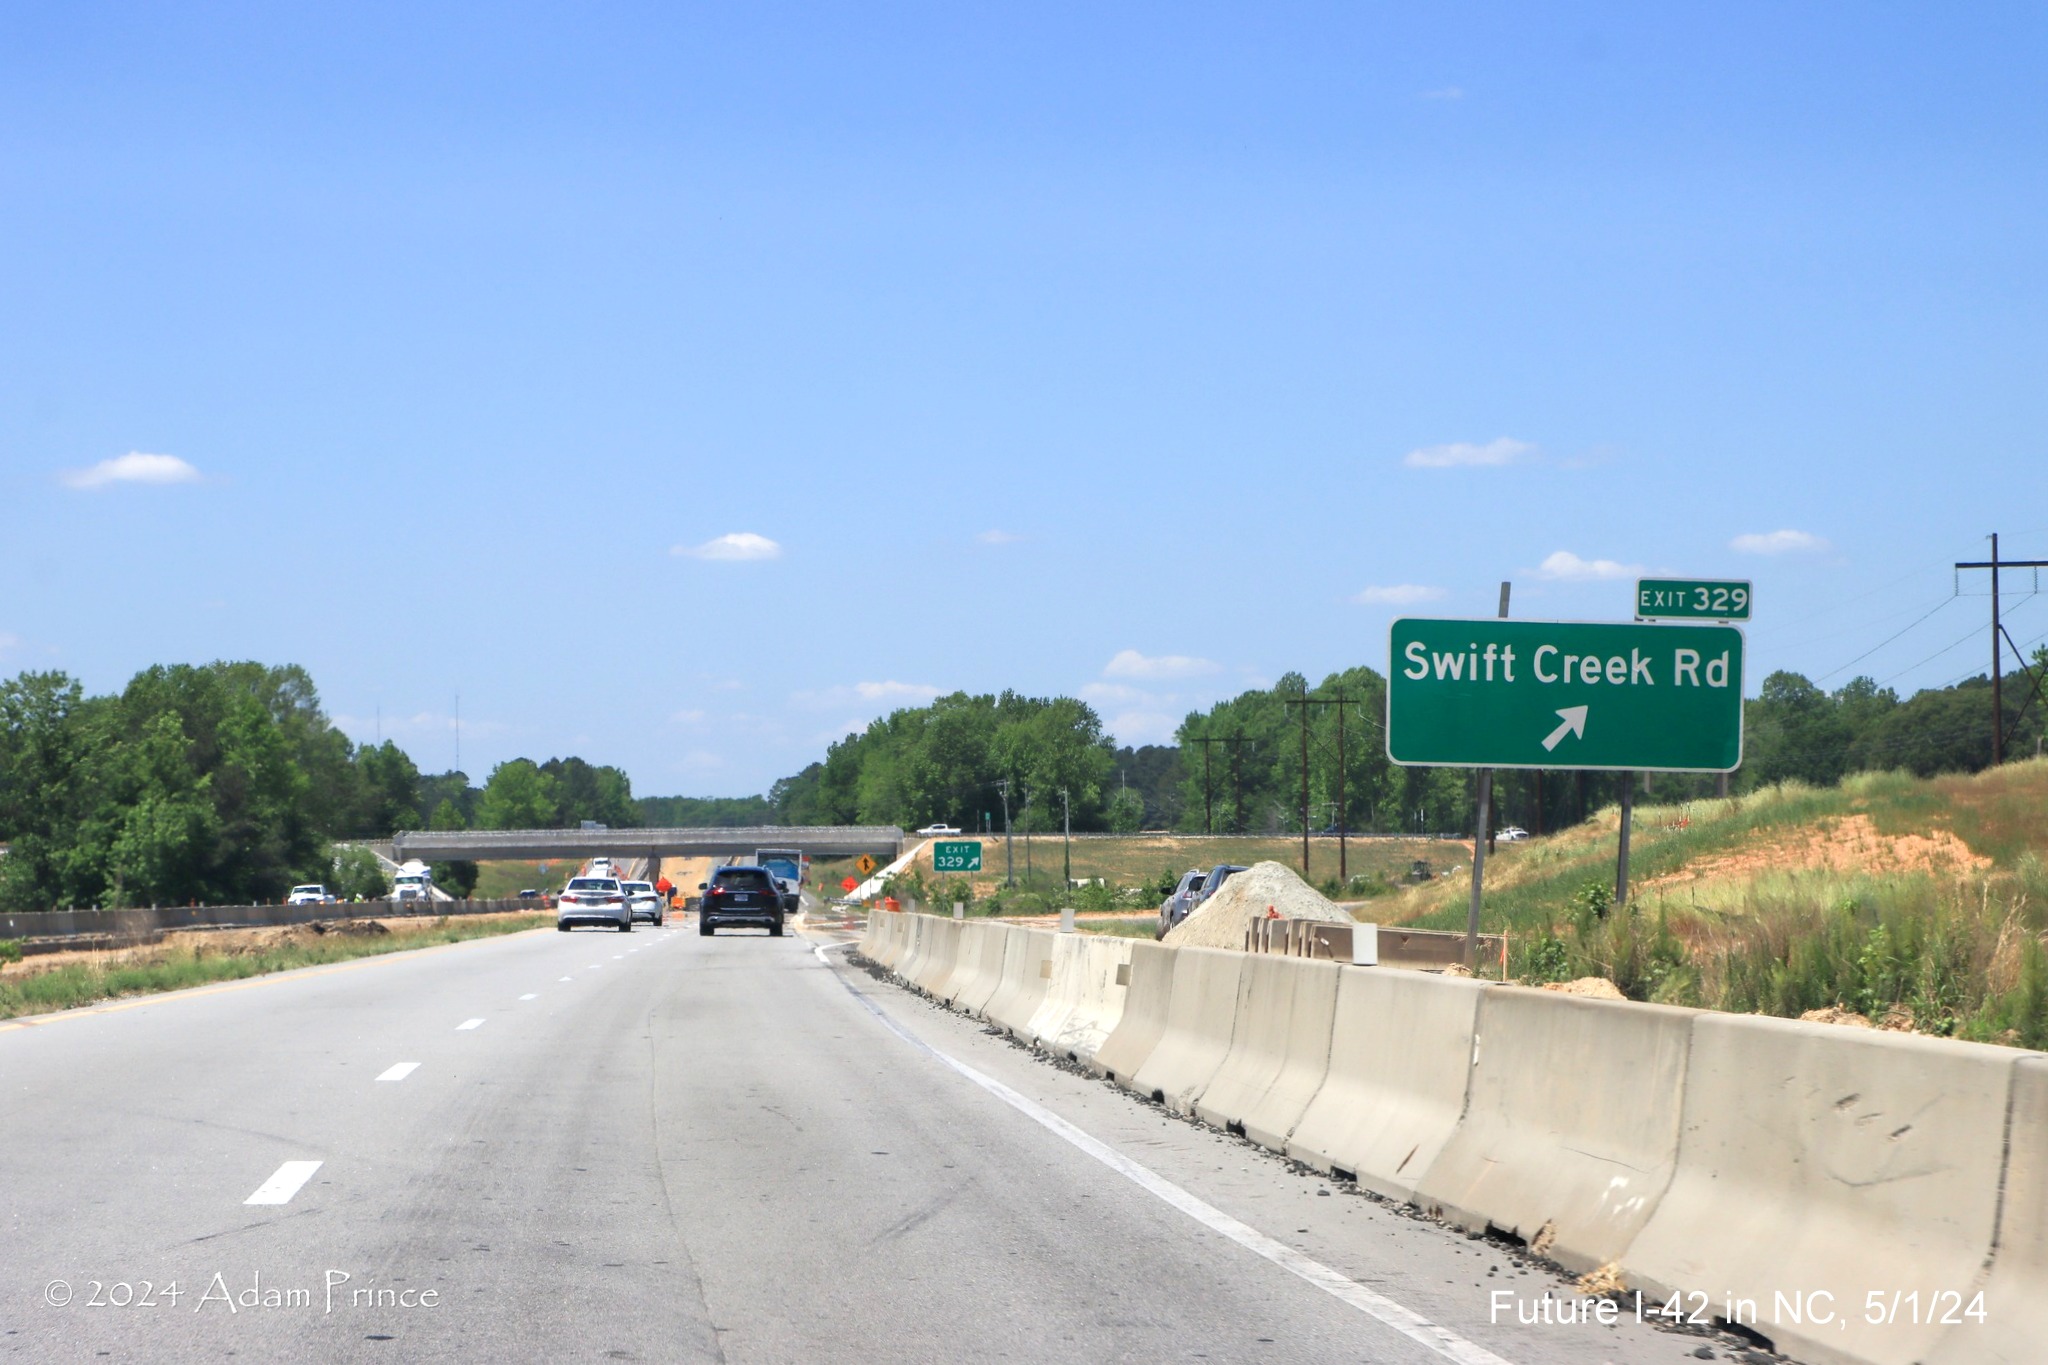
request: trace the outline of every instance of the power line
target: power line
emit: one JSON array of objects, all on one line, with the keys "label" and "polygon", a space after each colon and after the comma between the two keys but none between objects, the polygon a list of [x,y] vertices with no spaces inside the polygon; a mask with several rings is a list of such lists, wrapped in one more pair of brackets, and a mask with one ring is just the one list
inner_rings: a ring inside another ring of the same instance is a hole
[{"label": "power line", "polygon": [[1953,593],[1910,624],[1849,662],[1827,673],[1822,674],[1813,680],[1817,683],[1837,675],[1874,654],[1926,621],[1940,611],[1958,600],[1958,595]]}]

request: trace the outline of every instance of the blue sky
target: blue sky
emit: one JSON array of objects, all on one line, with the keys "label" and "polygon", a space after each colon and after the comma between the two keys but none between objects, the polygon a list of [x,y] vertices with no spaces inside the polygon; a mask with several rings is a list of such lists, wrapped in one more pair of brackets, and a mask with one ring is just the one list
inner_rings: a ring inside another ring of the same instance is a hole
[{"label": "blue sky", "polygon": [[[430,771],[453,764],[458,693],[463,767],[573,752],[628,768],[640,793],[758,791],[873,715],[953,688],[1082,694],[1125,741],[1163,740],[1184,711],[1285,673],[1384,663],[1394,614],[1488,615],[1506,577],[1518,616],[1623,619],[1636,568],[1753,578],[1750,689],[1772,668],[1938,686],[1986,666],[1982,596],[1955,598],[1950,563],[1985,551],[2048,558],[2048,335],[2042,247],[2048,240],[2048,11],[2037,5],[605,5],[466,7],[414,3],[328,11],[259,5],[0,5],[0,493],[9,509],[0,670],[59,667],[106,691],[149,663],[231,657],[306,664],[351,735],[396,737]],[[2023,643],[2048,634],[2048,608],[2022,596],[2011,625]]]}]

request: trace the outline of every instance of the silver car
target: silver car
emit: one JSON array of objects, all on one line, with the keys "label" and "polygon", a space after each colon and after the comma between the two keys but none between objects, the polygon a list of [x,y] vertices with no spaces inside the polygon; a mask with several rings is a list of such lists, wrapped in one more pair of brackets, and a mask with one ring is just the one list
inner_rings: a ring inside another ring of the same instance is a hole
[{"label": "silver car", "polygon": [[631,914],[635,921],[643,919],[657,926],[664,923],[666,905],[653,884],[647,881],[627,881],[622,884],[629,898]]},{"label": "silver car", "polygon": [[576,924],[594,924],[615,928],[620,932],[631,932],[633,917],[630,899],[623,884],[613,876],[578,876],[571,879],[558,901],[558,931],[567,932]]},{"label": "silver car", "polygon": [[1205,873],[1200,869],[1191,869],[1182,876],[1175,890],[1161,906],[1155,937],[1161,939],[1190,912],[1203,887]]}]

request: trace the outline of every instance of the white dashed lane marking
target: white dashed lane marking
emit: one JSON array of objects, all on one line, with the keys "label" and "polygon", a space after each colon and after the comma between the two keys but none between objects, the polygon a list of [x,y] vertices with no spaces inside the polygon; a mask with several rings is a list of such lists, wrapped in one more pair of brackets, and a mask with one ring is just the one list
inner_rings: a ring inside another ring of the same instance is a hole
[{"label": "white dashed lane marking", "polygon": [[482,1018],[472,1018],[457,1026],[457,1031],[473,1030],[478,1028],[486,1021]]},{"label": "white dashed lane marking", "polygon": [[245,1201],[245,1205],[280,1205],[288,1203],[322,1165],[321,1161],[314,1160],[286,1161]]},{"label": "white dashed lane marking", "polygon": [[561,983],[567,983],[572,981],[572,977],[565,976],[558,979]]},{"label": "white dashed lane marking", "polygon": [[528,1001],[536,999],[537,995],[534,993],[527,993],[518,998],[522,1001]]},{"label": "white dashed lane marking", "polygon": [[421,1065],[417,1062],[401,1062],[392,1066],[376,1077],[379,1082],[390,1082],[401,1081],[405,1079]]}]

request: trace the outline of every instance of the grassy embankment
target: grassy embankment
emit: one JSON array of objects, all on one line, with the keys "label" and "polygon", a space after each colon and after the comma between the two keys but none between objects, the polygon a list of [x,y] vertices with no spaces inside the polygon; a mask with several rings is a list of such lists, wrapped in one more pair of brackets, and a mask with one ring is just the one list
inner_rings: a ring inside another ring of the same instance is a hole
[{"label": "grassy embankment", "polygon": [[[1983,774],[1922,780],[1900,773],[1862,774],[1826,790],[1791,784],[1725,800],[1638,806],[1632,839],[1630,904],[1624,914],[1611,908],[1619,813],[1609,808],[1584,826],[1520,846],[1501,846],[1488,865],[1484,926],[1513,934],[1512,970],[1529,979],[1607,976],[1633,998],[1786,1016],[1836,1006],[1925,1032],[2044,1047],[2048,1036],[2048,761],[2032,760]],[[1415,888],[1381,904],[1387,920],[1438,928],[1463,927],[1469,884],[1455,879]]]},{"label": "grassy embankment", "polygon": [[[913,894],[923,903],[943,907],[957,899],[968,903],[970,913],[1031,914],[1055,910],[1068,900],[1083,909],[1118,909],[1117,889],[1129,888],[1120,908],[1153,909],[1163,897],[1161,883],[1169,885],[1188,869],[1229,862],[1247,865],[1269,859],[1300,870],[1300,836],[1210,838],[1169,835],[1077,839],[1070,846],[1074,878],[1100,878],[1105,885],[1062,896],[1062,842],[1058,834],[1016,838],[1013,854],[1018,889],[1005,889],[1005,852],[1002,837],[977,836],[983,844],[983,871],[972,875],[936,875],[928,849],[895,885],[899,894]],[[1311,841],[1311,875],[1325,893],[1341,899],[1363,899],[1391,892],[1417,859],[1429,862],[1439,874],[1450,867],[1469,865],[1469,846],[1454,842],[1412,839],[1348,839],[1348,885],[1338,885],[1338,841],[1320,836]],[[814,863],[813,874],[827,895],[836,893],[844,876],[857,875],[850,860]]]},{"label": "grassy embankment", "polygon": [[65,960],[47,965],[34,957],[0,965],[0,1019],[68,1009],[121,997],[162,992],[394,952],[522,931],[554,923],[551,915],[516,914],[414,921],[373,921],[387,926],[381,931],[337,928],[320,935],[303,925],[289,929],[174,935],[159,945],[91,954],[65,954]]}]

